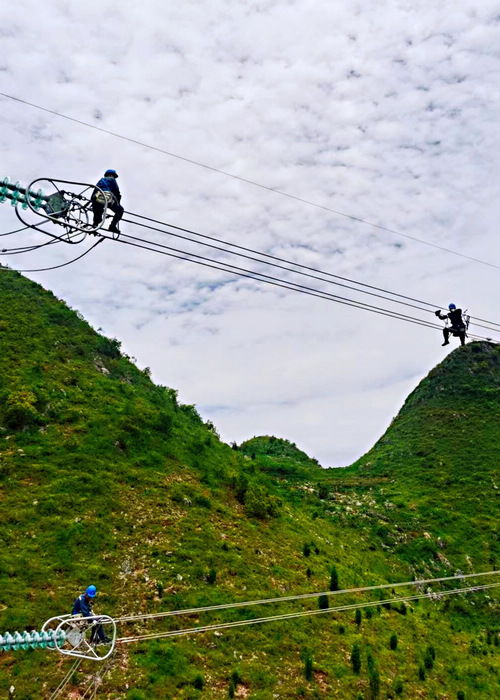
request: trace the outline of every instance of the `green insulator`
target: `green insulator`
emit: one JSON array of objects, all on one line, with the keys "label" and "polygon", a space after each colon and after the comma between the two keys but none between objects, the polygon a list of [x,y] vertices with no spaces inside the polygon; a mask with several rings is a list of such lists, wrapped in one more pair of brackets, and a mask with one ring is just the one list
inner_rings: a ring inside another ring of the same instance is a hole
[{"label": "green insulator", "polygon": [[16,182],[14,191],[10,194],[11,204],[13,206],[17,206],[18,202],[22,196],[22,195],[20,191],[21,186],[20,181]]},{"label": "green insulator", "polygon": [[37,631],[33,631],[31,634],[30,647],[34,649],[39,647],[41,640],[42,642],[42,638],[41,636]]},{"label": "green insulator", "polygon": [[14,638],[8,631],[4,636],[4,650],[9,652],[12,648],[14,643]]},{"label": "green insulator", "polygon": [[23,648],[23,638],[21,634],[19,632],[15,631],[13,636],[13,640],[12,649],[14,650],[18,650]]},{"label": "green insulator", "polygon": [[31,646],[32,640],[31,635],[29,632],[25,631],[21,635],[23,639],[22,648],[26,650],[30,648]]},{"label": "green insulator", "polygon": [[46,633],[47,635],[47,647],[50,648],[54,648],[56,647],[55,640],[55,632],[54,630],[50,630]]},{"label": "green insulator", "polygon": [[40,188],[35,195],[31,195],[33,200],[32,205],[34,209],[38,209],[41,207],[44,202],[44,197],[43,192]]},{"label": "green insulator", "polygon": [[5,177],[2,182],[0,188],[0,203],[4,202],[6,199],[9,191],[7,186],[9,182],[9,178]]}]

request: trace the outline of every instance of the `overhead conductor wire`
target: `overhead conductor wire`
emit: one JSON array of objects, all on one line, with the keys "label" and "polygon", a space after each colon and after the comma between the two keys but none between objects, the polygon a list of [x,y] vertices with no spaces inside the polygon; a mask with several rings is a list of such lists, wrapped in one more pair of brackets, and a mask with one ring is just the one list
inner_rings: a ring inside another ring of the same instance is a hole
[{"label": "overhead conductor wire", "polygon": [[235,174],[230,172],[172,152],[104,128],[28,101],[6,93],[0,92],[0,96],[31,107],[111,136],[163,154],[205,169],[210,171],[215,172],[242,182],[310,206],[389,233],[414,241],[489,267],[500,269],[500,265],[476,258],[402,232],[383,225],[374,223],[362,218],[332,208],[307,199]]},{"label": "overhead conductor wire", "polygon": [[[163,632],[117,638],[116,643],[125,644],[164,638],[183,636],[192,634],[219,630],[298,618],[371,607],[393,603],[408,602],[430,597],[429,593],[398,597],[361,603],[350,604],[324,609],[317,609],[260,618],[249,619],[181,629]],[[493,588],[500,586],[500,582],[478,586],[441,591],[436,595],[440,597],[451,595],[473,593]]]},{"label": "overhead conductor wire", "polygon": [[189,614],[195,614],[210,611],[215,611],[269,604],[274,604],[316,598],[323,596],[334,596],[358,593],[402,587],[412,587],[446,582],[486,576],[495,576],[500,574],[500,569],[491,571],[468,574],[457,574],[452,576],[426,579],[422,579],[400,582],[359,587],[334,591],[325,591],[264,599],[244,601],[232,603],[162,612],[137,615],[125,616],[114,618],[116,623],[140,621],[165,617]]},{"label": "overhead conductor wire", "polygon": [[[240,257],[248,259],[305,276],[376,297],[384,299],[426,312],[430,310],[408,303],[415,302],[435,309],[441,305],[428,302],[343,276],[332,273],[260,251],[181,227],[131,212],[124,212],[136,218],[158,224],[164,227],[219,243],[236,249],[236,251],[230,250],[209,243],[205,243],[171,231],[147,225],[128,219],[123,220],[129,223],[158,232],[192,242]],[[263,259],[236,252],[240,250],[281,263],[294,266],[297,270],[291,269]],[[500,323],[497,323],[471,316],[471,318],[500,327]],[[303,270],[320,274],[332,279],[327,279],[306,273],[301,271]],[[373,290],[399,298],[395,299],[366,290]],[[357,285],[365,289],[356,288],[344,283],[347,282]],[[342,279],[342,283],[334,281]],[[484,327],[490,330],[495,330],[488,327]],[[483,327],[479,324],[473,324]]]},{"label": "overhead conductor wire", "polygon": [[[113,239],[109,236],[103,236],[110,240],[134,247],[140,248],[214,269],[272,285],[341,304],[370,311],[382,315],[435,329],[441,329],[441,325],[422,319],[418,319],[386,308],[368,304],[353,299],[332,294],[319,289],[299,284],[290,280],[287,280],[237,266],[190,252],[137,237],[122,233],[118,239]],[[485,340],[492,340],[485,337],[468,333],[469,337]]]}]

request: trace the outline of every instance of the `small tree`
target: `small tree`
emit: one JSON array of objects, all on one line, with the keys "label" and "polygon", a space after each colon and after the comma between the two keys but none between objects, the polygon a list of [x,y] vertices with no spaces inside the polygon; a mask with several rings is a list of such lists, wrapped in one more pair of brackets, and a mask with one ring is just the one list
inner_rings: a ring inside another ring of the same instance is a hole
[{"label": "small tree", "polygon": [[313,676],[313,661],[312,657],[310,653],[305,654],[304,665],[304,674],[307,681],[311,680]]},{"label": "small tree", "polygon": [[355,622],[358,626],[358,628],[361,624],[362,618],[362,614],[360,609],[358,608],[357,607],[355,614]]},{"label": "small tree", "polygon": [[466,697],[464,691],[461,690],[457,692],[457,700],[466,700]]},{"label": "small tree", "polygon": [[398,645],[398,638],[396,633],[395,633],[391,635],[390,640],[390,649],[392,650],[396,650]]},{"label": "small tree", "polygon": [[213,584],[216,582],[217,574],[217,573],[214,567],[211,567],[207,575],[207,581],[209,584]]},{"label": "small tree", "polygon": [[418,674],[420,680],[424,681],[426,678],[426,674],[425,669],[423,665],[419,665]]},{"label": "small tree", "polygon": [[361,657],[360,646],[356,642],[353,646],[351,656],[351,662],[353,670],[356,674],[359,674],[361,667]]},{"label": "small tree", "polygon": [[305,557],[309,557],[311,553],[311,548],[309,544],[307,543],[305,543],[303,547],[303,554]]},{"label": "small tree", "polygon": [[380,688],[380,675],[377,667],[375,661],[369,652],[367,656],[367,661],[369,681],[370,689],[372,698],[376,698],[378,696]]},{"label": "small tree", "polygon": [[431,670],[433,668],[434,664],[435,656],[436,656],[434,648],[431,646],[429,646],[426,651],[424,657],[424,665],[427,670]]},{"label": "small tree", "polygon": [[318,603],[319,609],[328,609],[329,607],[329,599],[327,595],[325,594],[321,594],[318,599]]},{"label": "small tree", "polygon": [[330,580],[330,585],[329,590],[332,591],[337,591],[338,589],[338,574],[335,566],[332,566]]}]

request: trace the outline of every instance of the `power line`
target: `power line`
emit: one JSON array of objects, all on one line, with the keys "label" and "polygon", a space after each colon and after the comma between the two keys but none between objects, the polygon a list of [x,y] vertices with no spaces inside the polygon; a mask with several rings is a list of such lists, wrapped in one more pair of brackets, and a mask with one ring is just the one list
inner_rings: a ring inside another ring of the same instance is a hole
[{"label": "power line", "polygon": [[283,190],[266,185],[253,180],[181,155],[98,126],[62,113],[5,93],[0,92],[0,96],[26,105],[39,110],[117,138],[166,155],[210,171],[215,172],[242,182],[324,211],[346,218],[352,221],[366,225],[434,248],[495,269],[500,269],[500,265],[476,258],[402,232],[332,208],[287,192]]},{"label": "power line", "polygon": [[35,269],[15,270],[20,273],[24,273],[29,272],[29,273],[36,272],[40,272],[49,271],[61,268],[72,264],[76,262],[85,256],[93,250],[98,245],[104,240],[104,237],[100,237],[91,247],[81,254],[75,258],[71,260],[61,264],[45,268]]},{"label": "power line", "polygon": [[[192,242],[209,247],[240,257],[248,259],[301,275],[353,290],[365,294],[381,298],[416,309],[428,312],[430,310],[408,303],[413,302],[434,308],[444,308],[437,304],[428,302],[356,280],[292,261],[287,259],[269,254],[221,239],[161,221],[126,211],[125,213],[140,219],[149,221],[179,231],[228,246],[272,260],[299,268],[298,270],[286,268],[281,265],[216,246],[209,243],[199,242],[191,238],[170,231],[147,225],[128,219],[123,219],[128,223]],[[300,271],[305,270],[327,276],[333,279],[326,279]],[[470,316],[472,318],[500,327],[500,323],[490,321]],[[374,290],[399,298],[393,299],[366,290]],[[367,289],[360,289],[333,280],[341,280]],[[491,330],[495,329],[475,323],[475,325]],[[402,299],[407,301],[398,301]]]},{"label": "power line", "polygon": [[20,232],[29,228],[32,228],[29,226],[24,226],[24,227],[11,231],[3,233],[0,234],[0,237],[7,236]]},{"label": "power line", "polygon": [[[382,600],[372,601],[361,603],[349,604],[332,608],[311,610],[265,617],[228,622],[156,633],[124,637],[117,639],[116,643],[125,644],[164,638],[169,638],[199,633],[272,622],[326,614],[336,612],[373,607],[395,603],[408,602],[430,597],[428,593],[399,597]],[[493,588],[500,586],[500,582],[478,586],[441,591],[437,594],[439,597],[452,595],[473,593]]]},{"label": "power line", "polygon": [[192,614],[197,614],[202,612],[226,610],[230,609],[260,605],[273,604],[316,598],[323,596],[335,596],[402,587],[410,587],[440,583],[457,580],[461,580],[486,576],[494,576],[500,574],[500,570],[466,574],[457,574],[453,576],[408,581],[351,588],[334,591],[324,591],[265,599],[244,601],[232,603],[177,610],[120,617],[113,620],[117,623],[140,621],[165,617]]},{"label": "power line", "polygon": [[60,242],[56,240],[50,240],[48,242],[31,246],[27,246],[18,248],[0,249],[0,255],[13,255],[22,254],[43,248],[58,242]]},{"label": "power line", "polygon": [[[419,319],[387,309],[326,292],[290,281],[243,268],[224,262],[216,261],[207,257],[181,250],[143,239],[124,234],[118,239],[113,239],[108,236],[103,236],[110,240],[134,247],[190,262],[245,278],[267,283],[268,284],[345,305],[363,309],[381,315],[434,329],[440,330],[441,326],[423,319]],[[469,333],[469,337],[492,342],[490,338]],[[179,253],[168,252],[170,250]],[[156,248],[148,247],[152,245]]]}]

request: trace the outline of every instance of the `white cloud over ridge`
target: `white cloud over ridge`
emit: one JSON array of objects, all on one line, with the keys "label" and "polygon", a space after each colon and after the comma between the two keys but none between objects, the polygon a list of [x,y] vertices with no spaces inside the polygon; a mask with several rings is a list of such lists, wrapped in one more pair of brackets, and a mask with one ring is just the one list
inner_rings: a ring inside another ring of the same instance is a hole
[{"label": "white cloud over ridge", "polygon": [[[253,2],[214,0],[209,5],[194,0],[175,5],[153,0],[141,4],[129,2],[41,3],[25,0],[10,25],[1,28],[0,90],[195,160],[477,258],[500,264],[498,233],[500,22],[497,2],[462,3],[398,2],[328,3],[308,0]],[[255,434],[272,433],[292,439],[327,466],[352,462],[378,438],[413,386],[443,355],[439,333],[149,253],[109,242],[69,268],[30,275],[80,310],[95,326],[123,340],[125,350],[152,369],[154,380],[179,389],[182,400],[198,405],[203,416],[214,421],[225,439],[239,441]],[[3,175],[26,182],[44,175],[93,182],[107,166],[118,169],[126,208],[276,255],[442,305],[454,300],[484,318],[496,319],[498,271],[272,193],[1,98]],[[0,259],[22,270],[58,264],[81,252],[81,248],[50,246],[42,252]],[[0,206],[0,233],[17,226],[11,208]],[[125,223],[122,229],[135,236],[147,233]],[[161,234],[148,231],[147,236],[165,242]],[[347,290],[331,287],[332,293],[350,295]],[[180,240],[166,244],[183,248]]]}]

